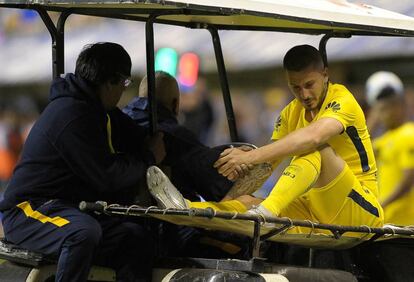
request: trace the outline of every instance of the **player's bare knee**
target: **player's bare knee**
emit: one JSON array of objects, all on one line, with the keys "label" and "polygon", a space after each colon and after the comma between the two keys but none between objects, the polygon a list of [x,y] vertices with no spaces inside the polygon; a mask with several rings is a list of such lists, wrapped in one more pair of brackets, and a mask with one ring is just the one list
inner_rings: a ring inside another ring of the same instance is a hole
[{"label": "player's bare knee", "polygon": [[324,186],[328,184],[340,174],[343,170],[345,165],[345,161],[338,155],[336,153],[328,144],[318,149],[320,153],[321,157],[321,171],[318,179],[315,184],[315,187],[320,187]]}]

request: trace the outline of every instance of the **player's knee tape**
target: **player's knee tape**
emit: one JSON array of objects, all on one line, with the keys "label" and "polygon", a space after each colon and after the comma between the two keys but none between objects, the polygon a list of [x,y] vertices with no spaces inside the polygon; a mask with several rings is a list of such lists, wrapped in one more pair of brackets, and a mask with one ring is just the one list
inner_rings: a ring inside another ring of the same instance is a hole
[{"label": "player's knee tape", "polygon": [[286,168],[269,195],[261,204],[275,215],[279,215],[281,211],[290,203],[301,195],[308,191],[312,186],[319,176],[321,168],[321,156],[318,150],[314,152],[306,155],[295,157],[287,168]]}]

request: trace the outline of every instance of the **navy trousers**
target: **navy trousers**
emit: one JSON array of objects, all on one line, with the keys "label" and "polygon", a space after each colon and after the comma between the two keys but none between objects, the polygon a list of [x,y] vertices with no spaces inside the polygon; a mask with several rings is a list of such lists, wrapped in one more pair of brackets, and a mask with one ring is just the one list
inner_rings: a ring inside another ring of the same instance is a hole
[{"label": "navy trousers", "polygon": [[59,200],[52,200],[45,203],[30,202],[28,207],[24,210],[17,207],[4,212],[3,223],[6,239],[10,242],[32,251],[39,252],[57,259],[57,268],[56,281],[86,281],[91,264],[95,264],[115,268],[117,275],[117,281],[150,281],[152,262],[155,246],[151,233],[139,224],[125,221],[119,218],[83,213],[75,206]]}]

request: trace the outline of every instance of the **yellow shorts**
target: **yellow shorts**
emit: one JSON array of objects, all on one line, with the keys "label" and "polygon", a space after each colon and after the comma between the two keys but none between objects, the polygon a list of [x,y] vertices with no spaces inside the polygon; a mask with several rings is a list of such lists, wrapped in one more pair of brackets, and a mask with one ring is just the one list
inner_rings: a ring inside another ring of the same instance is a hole
[{"label": "yellow shorts", "polygon": [[[364,225],[372,227],[382,227],[384,220],[384,216],[382,208],[374,194],[366,186],[361,184],[346,164],[344,169],[332,182],[325,186],[320,188],[314,188],[294,201],[283,210],[280,215],[282,217],[288,217],[294,219],[309,220],[321,223],[329,224],[359,226]],[[289,233],[309,233],[311,229],[307,228],[296,227],[289,230]],[[355,233],[353,234],[347,233],[344,235],[360,237],[362,234]],[[317,232],[330,234],[330,231],[317,230]]]},{"label": "yellow shorts", "polygon": [[410,192],[399,199],[391,203],[384,208],[385,219],[385,223],[390,223],[398,225],[409,226],[414,225],[414,190],[410,191]]}]

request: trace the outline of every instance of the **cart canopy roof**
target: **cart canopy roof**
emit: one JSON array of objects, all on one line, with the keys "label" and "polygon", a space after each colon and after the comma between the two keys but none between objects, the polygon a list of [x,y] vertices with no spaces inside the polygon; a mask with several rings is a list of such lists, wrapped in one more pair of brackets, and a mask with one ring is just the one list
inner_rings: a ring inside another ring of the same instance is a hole
[{"label": "cart canopy roof", "polygon": [[381,35],[414,36],[414,18],[368,5],[350,3],[345,0],[244,0],[202,0],[180,1],[147,0],[143,1],[125,1],[103,0],[96,1],[62,0],[0,0],[0,6],[20,8],[43,8],[50,11],[62,11],[69,10],[73,13],[77,14],[98,15],[112,17],[126,17],[137,20],[144,21],[151,15],[155,13],[168,13],[157,18],[156,22],[187,26],[195,28],[208,26],[212,25],[220,29],[241,30],[268,30],[315,34],[321,34],[334,32],[358,35]]}]

